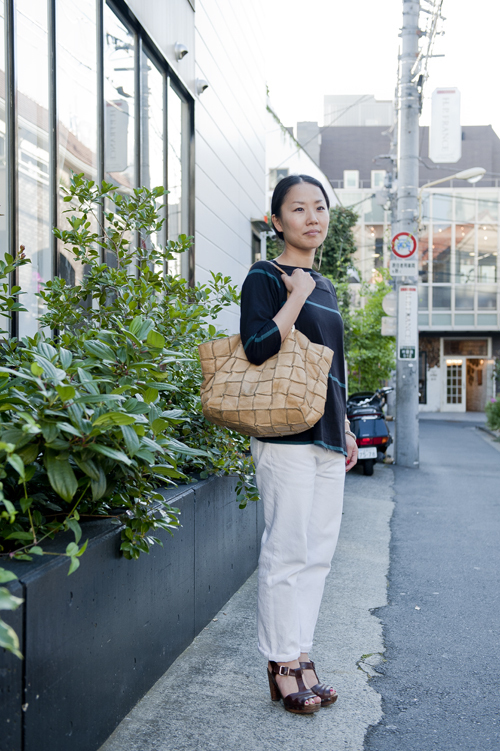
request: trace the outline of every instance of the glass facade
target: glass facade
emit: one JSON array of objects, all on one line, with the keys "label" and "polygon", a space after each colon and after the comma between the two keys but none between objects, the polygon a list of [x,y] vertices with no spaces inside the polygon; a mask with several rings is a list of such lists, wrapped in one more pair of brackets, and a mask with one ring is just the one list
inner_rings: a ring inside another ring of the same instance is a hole
[{"label": "glass facade", "polygon": [[[39,315],[44,312],[37,294],[42,284],[56,274],[75,285],[81,272],[52,234],[52,224],[66,229],[64,191],[74,171],[94,180],[106,179],[127,194],[140,185],[166,187],[170,192],[165,204],[167,222],[156,241],[162,243],[180,233],[193,234],[191,218],[190,152],[193,128],[193,100],[132,16],[122,17],[111,1],[99,0],[13,0],[13,16],[5,15],[5,1],[0,2],[0,125],[0,241],[14,254],[21,243],[32,263],[20,269],[18,282],[26,293],[21,299],[28,312],[18,314],[12,328],[20,337],[36,333]],[[193,264],[178,263],[174,271],[185,273]],[[16,191],[8,191],[9,174],[15,174]],[[14,52],[7,67],[5,39]],[[12,101],[4,92],[12,90],[16,93]]]},{"label": "glass facade", "polygon": [[[474,328],[479,327],[500,328],[499,252],[500,248],[500,189],[477,187],[427,190],[422,193],[422,220],[419,234],[418,265],[419,326],[425,329],[440,327]],[[354,231],[357,248],[354,261],[364,281],[371,280],[378,266],[389,266],[391,232],[390,213],[378,203],[372,192],[365,189],[353,190],[338,189],[342,204],[353,208],[360,216]]]}]

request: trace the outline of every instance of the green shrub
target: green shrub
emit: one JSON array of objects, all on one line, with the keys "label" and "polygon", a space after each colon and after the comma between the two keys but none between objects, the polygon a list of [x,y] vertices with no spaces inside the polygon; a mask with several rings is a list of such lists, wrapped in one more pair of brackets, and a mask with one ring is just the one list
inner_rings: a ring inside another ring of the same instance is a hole
[{"label": "green shrub", "polygon": [[[159,539],[153,535],[158,528],[170,531],[179,524],[178,511],[167,504],[157,490],[160,484],[193,481],[197,474],[239,474],[238,493],[241,507],[256,496],[247,439],[204,421],[199,394],[201,378],[197,344],[221,333],[212,323],[224,307],[239,301],[228,277],[213,273],[210,283],[190,288],[184,280],[164,273],[166,264],[189,247],[191,239],[184,236],[162,248],[152,242],[162,225],[164,188],[134,190],[131,196],[122,196],[113,185],[103,182],[101,187],[76,174],[67,195],[70,229],[53,231],[83,270],[82,281],[72,288],[60,277],[48,282],[39,294],[47,310],[40,320],[43,328],[35,337],[1,342],[0,360],[0,554],[24,560],[44,553],[41,543],[63,530],[72,530],[74,538],[65,551],[70,560],[69,574],[76,569],[83,551],[81,522],[88,518],[118,515],[124,525],[121,548],[127,558],[136,558]],[[16,308],[19,288],[0,297],[0,314]],[[12,271],[12,264],[27,262],[6,257],[6,266],[0,269],[0,279]],[[99,207],[105,205],[105,226],[99,226]]]},{"label": "green shrub", "polygon": [[485,405],[485,410],[487,417],[487,424],[490,429],[495,430],[500,430],[500,399],[492,399],[492,400]]}]

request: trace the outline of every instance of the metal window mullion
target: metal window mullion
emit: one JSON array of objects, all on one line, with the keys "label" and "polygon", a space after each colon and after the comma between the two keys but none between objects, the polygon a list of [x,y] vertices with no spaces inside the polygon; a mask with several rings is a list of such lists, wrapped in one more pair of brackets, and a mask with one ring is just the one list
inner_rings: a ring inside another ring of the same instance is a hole
[{"label": "metal window mullion", "polygon": [[[104,0],[96,0],[96,24],[97,80],[97,182],[100,187],[104,178],[104,147],[105,129],[104,76],[104,15],[103,4]],[[104,205],[100,204],[98,208],[98,221],[99,225],[98,232],[104,227]],[[105,262],[105,248],[100,248],[101,262]]]},{"label": "metal window mullion", "polygon": [[56,39],[56,0],[48,0],[48,46],[49,68],[49,119],[48,130],[49,152],[49,222],[50,234],[49,245],[52,257],[52,278],[58,275],[58,260],[57,239],[51,230],[57,225],[57,216],[58,186],[57,182],[58,168],[58,138],[57,115],[57,102]]},{"label": "metal window mullion", "polygon": [[[7,172],[7,187],[9,199],[7,214],[8,247],[11,254],[15,257],[18,243],[17,208],[17,142],[16,119],[16,78],[15,55],[15,13],[14,0],[5,0],[4,34],[5,44],[5,114],[7,139],[6,150]],[[18,336],[18,314],[14,312],[11,318],[9,327],[11,336]],[[12,272],[10,282],[11,287],[18,284],[18,272]]]},{"label": "metal window mullion", "polygon": [[[141,54],[142,46],[141,39],[136,30],[131,29],[134,39],[134,115],[135,119],[134,124],[134,130],[135,144],[134,155],[135,165],[134,172],[135,188],[140,187],[141,179],[141,111],[142,97],[141,74]],[[137,250],[141,242],[141,235],[139,231],[135,231],[135,241]],[[136,262],[136,275],[139,276],[139,268]]]},{"label": "metal window mullion", "polygon": [[188,281],[190,286],[195,286],[195,269],[196,251],[194,242],[195,228],[195,123],[194,119],[195,115],[194,100],[187,99],[185,104],[188,108],[189,122],[189,133],[188,162],[187,168],[188,176],[188,195],[187,199],[188,211],[188,235],[193,236],[193,244],[188,251],[189,255],[189,277]]},{"label": "metal window mullion", "polygon": [[[164,159],[163,168],[164,166],[163,183],[164,187],[168,190],[169,183],[168,182],[168,96],[169,78],[168,73],[163,72],[163,78],[164,82],[163,87],[163,141]],[[166,247],[169,237],[169,221],[168,198],[168,193],[164,197],[164,203],[165,219],[162,231],[162,244]],[[168,263],[164,260],[164,275],[168,275]]]}]

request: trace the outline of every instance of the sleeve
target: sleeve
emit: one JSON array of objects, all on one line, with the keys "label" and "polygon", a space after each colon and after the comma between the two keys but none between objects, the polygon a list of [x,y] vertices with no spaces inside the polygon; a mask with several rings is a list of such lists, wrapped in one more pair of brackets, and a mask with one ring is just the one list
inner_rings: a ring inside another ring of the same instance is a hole
[{"label": "sleeve", "polygon": [[242,285],[240,331],[241,339],[248,359],[252,364],[260,365],[278,352],[281,346],[281,335],[278,327],[272,319],[276,315],[280,308],[283,284],[277,275],[259,266],[253,266]]}]

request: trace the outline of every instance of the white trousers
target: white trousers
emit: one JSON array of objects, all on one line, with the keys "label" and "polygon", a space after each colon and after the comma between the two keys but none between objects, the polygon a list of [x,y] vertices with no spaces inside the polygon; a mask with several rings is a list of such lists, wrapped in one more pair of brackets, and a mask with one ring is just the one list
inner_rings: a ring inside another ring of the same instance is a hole
[{"label": "white trousers", "polygon": [[297,659],[301,652],[310,652],[325,583],[339,535],[342,512],[345,475],[345,456],[313,444],[304,445],[268,443],[251,438],[251,448],[256,470],[256,482],[264,508],[265,524],[259,561],[258,584],[258,629],[259,651],[269,660],[285,662]]}]

